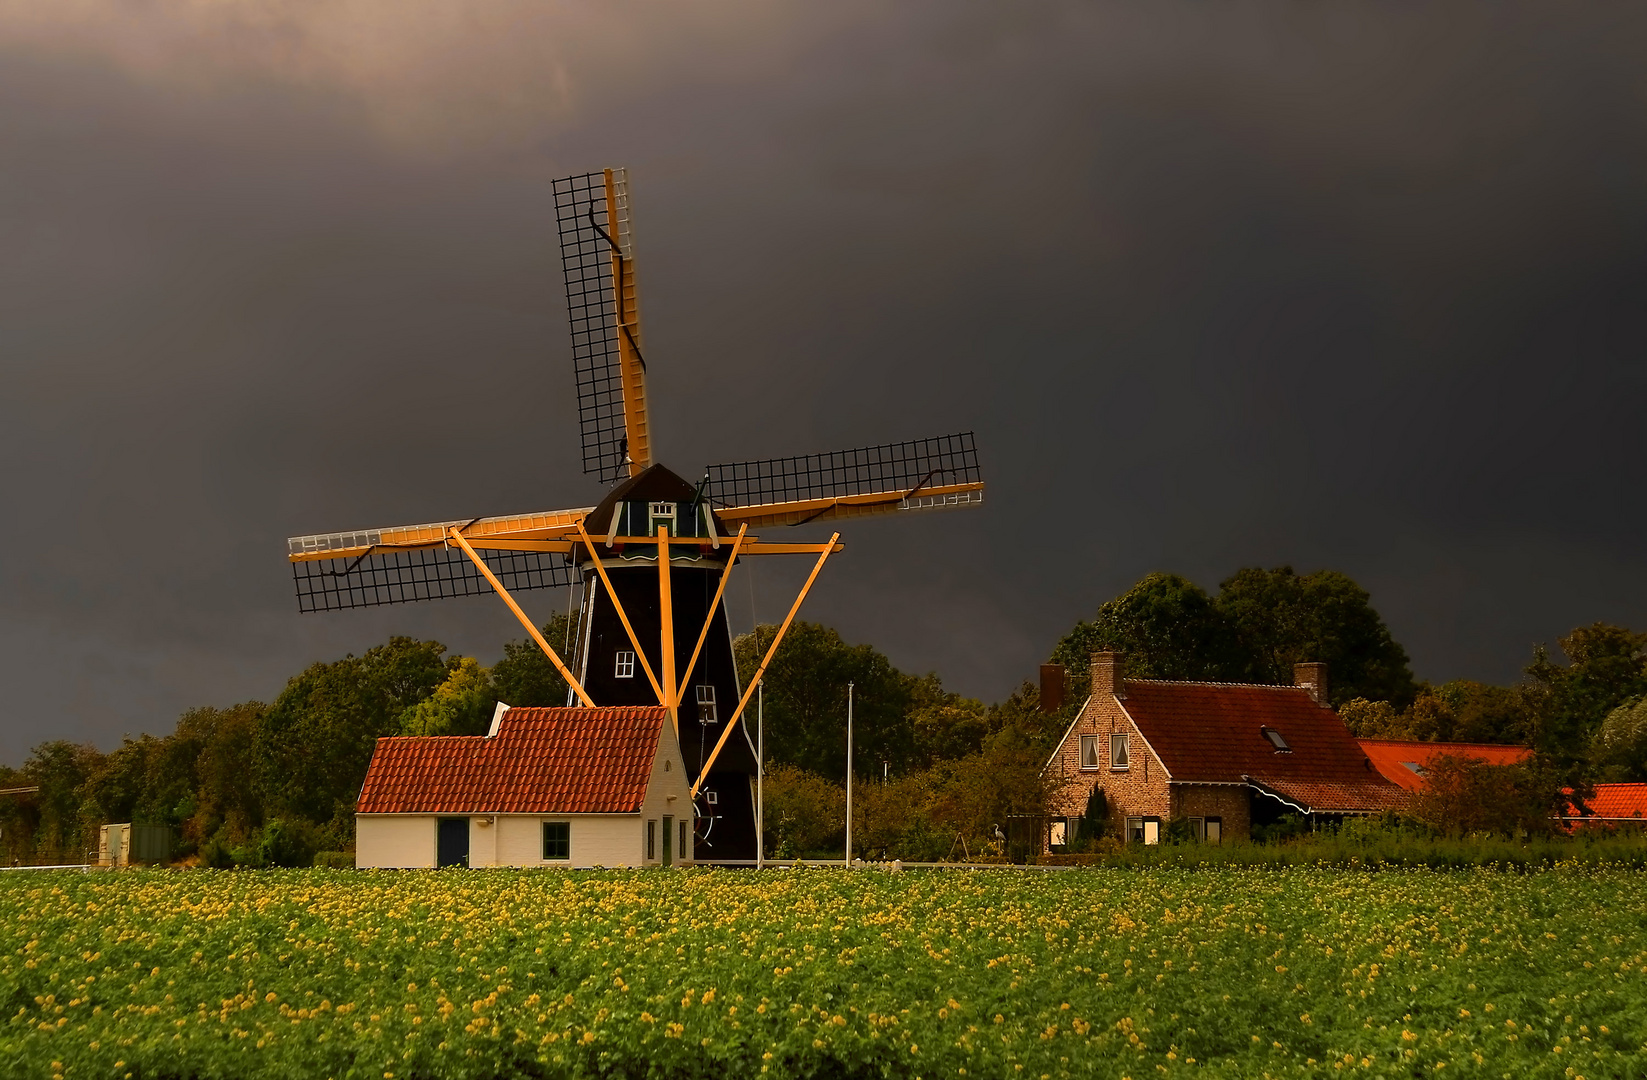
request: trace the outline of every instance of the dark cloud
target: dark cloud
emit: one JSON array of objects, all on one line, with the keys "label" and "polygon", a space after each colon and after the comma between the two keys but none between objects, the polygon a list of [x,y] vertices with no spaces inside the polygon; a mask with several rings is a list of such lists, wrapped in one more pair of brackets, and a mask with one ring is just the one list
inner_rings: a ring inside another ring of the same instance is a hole
[{"label": "dark cloud", "polygon": [[[871,443],[968,427],[978,430],[991,491],[983,512],[855,524],[806,611],[973,695],[1000,697],[1071,623],[1151,569],[1176,569],[1211,587],[1241,564],[1342,568],[1368,587],[1424,678],[1512,679],[1534,643],[1598,618],[1647,627],[1643,424],[1647,208],[1643,16],[1635,6],[956,5],[698,8],[691,15],[500,6],[465,22],[435,5],[316,7],[259,21],[181,2],[134,9],[51,4],[0,18],[0,501],[0,671],[8,688],[0,760],[55,734],[109,743],[125,731],[165,731],[184,707],[273,695],[300,666],[405,631],[492,659],[517,629],[486,599],[330,616],[296,615],[280,544],[289,533],[587,504],[600,490],[576,473],[576,435],[548,178],[613,163],[632,168],[652,390],[664,461],[688,476],[707,462]],[[803,568],[766,562],[734,590],[733,622],[777,618]]]}]

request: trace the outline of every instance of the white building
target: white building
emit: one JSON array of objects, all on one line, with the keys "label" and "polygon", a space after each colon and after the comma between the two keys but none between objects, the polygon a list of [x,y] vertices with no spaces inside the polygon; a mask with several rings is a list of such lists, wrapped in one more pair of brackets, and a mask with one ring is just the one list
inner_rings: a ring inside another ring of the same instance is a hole
[{"label": "white building", "polygon": [[390,868],[471,867],[616,867],[663,866],[691,862],[693,833],[690,790],[677,737],[663,707],[511,708],[501,705],[488,736],[387,737],[379,739],[357,805],[357,866]]}]

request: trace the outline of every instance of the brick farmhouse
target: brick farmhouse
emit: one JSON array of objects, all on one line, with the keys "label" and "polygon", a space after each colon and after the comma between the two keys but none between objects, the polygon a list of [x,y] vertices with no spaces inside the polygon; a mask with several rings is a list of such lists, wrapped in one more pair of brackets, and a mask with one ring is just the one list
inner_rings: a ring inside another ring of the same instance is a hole
[{"label": "brick farmhouse", "polygon": [[1094,789],[1102,789],[1114,833],[1128,842],[1157,843],[1168,820],[1186,819],[1191,836],[1214,842],[1225,837],[1249,837],[1252,828],[1293,812],[1313,822],[1380,813],[1403,806],[1409,794],[1380,773],[1328,703],[1326,664],[1296,664],[1294,686],[1124,679],[1122,654],[1105,651],[1092,654],[1092,690],[1044,770],[1062,790],[1042,845],[1055,850],[1070,839]]}]

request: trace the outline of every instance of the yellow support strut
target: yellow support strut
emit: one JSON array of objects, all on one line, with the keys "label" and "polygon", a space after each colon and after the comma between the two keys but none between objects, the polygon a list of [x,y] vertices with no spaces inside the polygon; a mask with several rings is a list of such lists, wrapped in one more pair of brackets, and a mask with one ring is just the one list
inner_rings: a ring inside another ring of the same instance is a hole
[{"label": "yellow support strut", "polygon": [[586,707],[594,708],[595,704],[578,681],[543,637],[539,630],[525,614],[467,540],[454,528],[449,531],[448,537],[457,544],[471,560],[525,628],[529,634]]},{"label": "yellow support strut", "polygon": [[578,525],[578,533],[590,555],[600,578],[606,587],[615,611],[618,615],[631,643],[635,648],[638,660],[661,705],[667,706],[668,702],[665,694],[652,670],[624,609],[614,589],[592,541],[580,521]]},{"label": "yellow support strut", "polygon": [[700,768],[698,777],[691,789],[689,798],[695,799],[699,789],[707,777],[712,766],[738,722],[743,712],[754,693],[800,607],[839,538],[838,531],[830,539],[770,645],[760,666],[744,692],[736,709],[710,755]]}]

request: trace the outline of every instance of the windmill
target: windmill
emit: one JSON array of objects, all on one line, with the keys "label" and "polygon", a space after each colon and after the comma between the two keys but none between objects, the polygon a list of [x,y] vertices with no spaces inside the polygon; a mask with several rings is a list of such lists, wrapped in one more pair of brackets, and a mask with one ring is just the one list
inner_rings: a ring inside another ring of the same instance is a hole
[{"label": "windmill", "polygon": [[[710,465],[695,485],[656,462],[646,394],[646,364],[640,327],[627,176],[620,168],[553,181],[571,332],[584,471],[613,486],[597,506],[295,537],[287,545],[301,612],[331,611],[496,592],[570,686],[568,705],[662,705],[669,709],[691,778],[697,857],[705,861],[755,858],[753,780],[758,766],[742,719],[756,687],[829,555],[842,548],[838,531],[825,543],[793,543],[756,536],[750,530],[980,505],[984,492],[972,432],[845,451]],[[723,599],[732,567],[742,558],[767,555],[816,555],[815,564],[747,687],[739,685]],[[560,656],[513,599],[515,591],[582,584],[576,648],[569,659]]]}]

